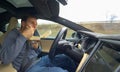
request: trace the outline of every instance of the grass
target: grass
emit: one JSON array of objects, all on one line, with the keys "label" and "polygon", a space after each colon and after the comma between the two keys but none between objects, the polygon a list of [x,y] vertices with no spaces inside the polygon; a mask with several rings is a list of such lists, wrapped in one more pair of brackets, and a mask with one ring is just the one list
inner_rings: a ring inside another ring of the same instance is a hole
[{"label": "grass", "polygon": [[110,34],[120,34],[120,23],[111,23],[113,24],[109,23],[101,23],[103,24],[99,23],[94,23],[90,24],[82,24],[82,26],[87,27],[85,28],[91,29],[91,30],[96,32],[97,33]]}]

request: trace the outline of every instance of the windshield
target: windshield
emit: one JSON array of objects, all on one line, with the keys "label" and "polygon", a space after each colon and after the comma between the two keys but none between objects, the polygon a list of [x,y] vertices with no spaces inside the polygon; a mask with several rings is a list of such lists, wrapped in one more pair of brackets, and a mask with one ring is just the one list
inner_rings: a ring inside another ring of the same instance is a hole
[{"label": "windshield", "polygon": [[78,24],[79,24],[93,31],[98,33],[111,34],[119,34],[120,32],[120,7],[119,0],[68,0],[68,5],[65,6],[61,5],[60,6],[60,16],[72,21],[77,23]]}]

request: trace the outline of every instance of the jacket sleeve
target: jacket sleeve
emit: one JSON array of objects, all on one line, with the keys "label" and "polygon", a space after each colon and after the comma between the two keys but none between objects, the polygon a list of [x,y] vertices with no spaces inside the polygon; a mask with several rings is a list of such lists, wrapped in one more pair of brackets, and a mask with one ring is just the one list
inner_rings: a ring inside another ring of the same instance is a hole
[{"label": "jacket sleeve", "polygon": [[0,53],[0,57],[3,64],[8,64],[12,62],[19,54],[21,51],[23,47],[24,49],[24,45],[26,41],[26,38],[17,30],[13,30],[7,34],[1,46],[2,48],[2,49]]}]

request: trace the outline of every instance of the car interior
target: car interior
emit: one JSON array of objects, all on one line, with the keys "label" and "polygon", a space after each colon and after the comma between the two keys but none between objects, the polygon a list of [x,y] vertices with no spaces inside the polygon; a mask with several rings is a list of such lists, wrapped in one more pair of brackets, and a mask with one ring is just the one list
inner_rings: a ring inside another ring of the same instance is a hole
[{"label": "car interior", "polygon": [[[0,43],[1,45],[4,39],[4,38],[8,32],[15,28],[18,28],[18,19],[21,19],[21,17],[29,13],[34,15],[39,19],[47,20],[55,22],[60,24],[64,26],[58,33],[55,38],[45,38],[51,34],[51,33],[52,32],[48,31],[42,35],[40,35],[36,29],[35,33],[38,35],[32,38],[33,40],[35,39],[40,40],[40,45],[42,48],[42,52],[40,56],[41,57],[45,55],[48,55],[51,60],[54,59],[55,56],[59,54],[64,54],[68,56],[78,64],[78,66],[75,72],[119,72],[120,70],[120,47],[119,49],[120,44],[120,40],[119,35],[108,35],[95,33],[91,30],[86,28],[71,21],[63,18],[59,16],[59,4],[67,5],[67,1],[65,0],[18,0],[0,0]],[[12,66],[12,64],[5,65],[5,64],[0,63],[0,72],[17,72]],[[74,32],[71,36],[73,38],[71,39],[67,39],[66,36],[69,28],[75,31]],[[6,29],[6,27],[7,23],[8,25]],[[0,49],[1,51],[1,46]]]},{"label": "car interior", "polygon": [[[12,17],[9,22],[9,24],[6,32],[0,36],[0,44],[1,44],[5,36],[6,36],[8,32],[15,28],[17,28],[18,21],[17,20],[15,17]],[[5,65],[1,63],[0,66],[0,71],[3,72],[9,72],[7,71],[13,72],[17,72],[12,66],[12,64],[9,64]]]}]

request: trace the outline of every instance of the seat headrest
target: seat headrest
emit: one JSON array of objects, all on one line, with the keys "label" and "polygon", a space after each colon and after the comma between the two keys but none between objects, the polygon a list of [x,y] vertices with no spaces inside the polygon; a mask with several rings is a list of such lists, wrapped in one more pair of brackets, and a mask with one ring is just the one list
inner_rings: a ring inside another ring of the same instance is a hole
[{"label": "seat headrest", "polygon": [[0,36],[4,35],[2,34],[4,33],[0,31]]},{"label": "seat headrest", "polygon": [[15,17],[11,17],[9,21],[9,24],[7,28],[7,31],[11,31],[12,29],[17,28],[18,24],[17,26],[18,22],[18,21]]}]

